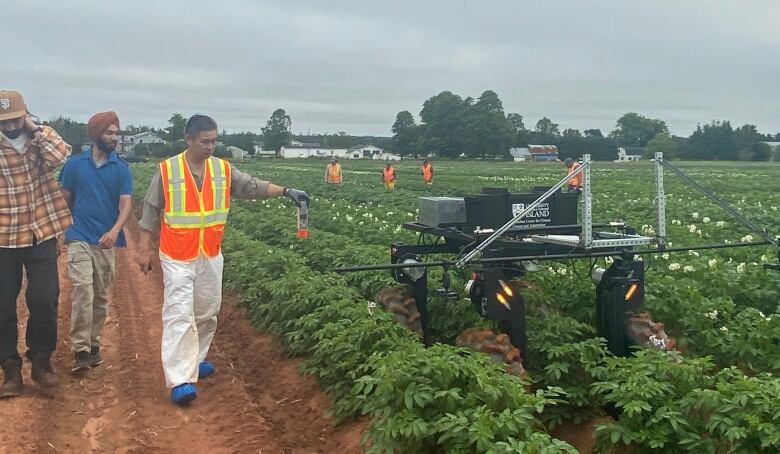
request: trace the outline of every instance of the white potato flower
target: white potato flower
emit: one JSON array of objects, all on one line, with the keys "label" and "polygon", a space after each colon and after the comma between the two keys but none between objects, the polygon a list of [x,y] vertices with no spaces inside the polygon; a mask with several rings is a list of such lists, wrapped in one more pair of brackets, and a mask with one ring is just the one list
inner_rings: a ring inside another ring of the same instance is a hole
[{"label": "white potato flower", "polygon": [[679,263],[671,263],[668,267],[669,270],[671,271],[675,271],[680,269],[681,267]]}]

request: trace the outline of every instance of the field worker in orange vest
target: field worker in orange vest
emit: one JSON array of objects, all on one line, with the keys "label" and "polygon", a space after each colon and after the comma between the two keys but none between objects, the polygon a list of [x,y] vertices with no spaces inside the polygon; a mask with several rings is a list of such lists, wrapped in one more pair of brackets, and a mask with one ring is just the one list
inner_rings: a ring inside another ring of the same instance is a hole
[{"label": "field worker in orange vest", "polygon": [[388,191],[392,191],[394,189],[396,180],[396,171],[394,167],[388,162],[385,167],[382,171],[382,176],[384,184]]},{"label": "field worker in orange vest", "polygon": [[186,151],[161,162],[152,179],[144,200],[137,260],[142,272],[147,273],[151,268],[152,257],[150,245],[153,232],[160,228],[159,253],[164,283],[164,299],[162,311],[163,329],[161,355],[167,386],[172,389],[171,400],[183,406],[197,397],[195,382],[215,372],[215,364],[205,360],[217,326],[217,315],[221,306],[223,259],[221,252],[222,235],[228,215],[231,196],[253,199],[288,196],[296,205],[310,201],[308,195],[300,190],[279,186],[253,177],[236,169],[227,161],[213,156],[218,133],[217,123],[206,115],[194,115],[188,121],[185,128]]},{"label": "field worker in orange vest", "polygon": [[422,163],[421,171],[423,178],[425,184],[432,184],[433,180],[433,168],[432,164],[427,159]]},{"label": "field worker in orange vest", "polygon": [[[568,183],[568,191],[571,192],[579,193],[583,186],[584,176],[585,175],[581,173],[571,178]],[[574,162],[571,158],[567,158],[565,162],[568,170],[569,175],[573,173],[579,166],[579,164]]]},{"label": "field worker in orange vest", "polygon": [[332,157],[329,164],[326,167],[325,178],[325,182],[331,184],[342,185],[343,179],[341,167],[336,157]]}]

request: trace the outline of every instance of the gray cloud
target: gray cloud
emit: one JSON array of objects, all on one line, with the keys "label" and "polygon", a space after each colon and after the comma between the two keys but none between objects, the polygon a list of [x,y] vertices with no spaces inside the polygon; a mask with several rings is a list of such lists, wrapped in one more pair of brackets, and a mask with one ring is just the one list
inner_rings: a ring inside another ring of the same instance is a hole
[{"label": "gray cloud", "polygon": [[2,87],[22,90],[32,111],[43,117],[64,114],[83,121],[96,110],[115,109],[126,123],[164,126],[171,112],[212,114],[225,130],[259,130],[275,108],[283,107],[292,115],[294,131],[347,131],[354,134],[388,134],[396,113],[402,109],[418,113],[425,99],[445,89],[472,98],[489,88],[499,93],[507,112],[519,112],[530,127],[544,115],[566,128],[611,130],[620,114],[631,111],[666,120],[674,134],[688,135],[697,123],[729,118],[734,124],[753,123],[764,133],[780,131],[780,91],[775,86],[780,78],[780,36],[777,32],[780,4],[772,1],[735,2],[705,1],[475,2],[471,1],[389,2],[341,1],[220,1],[48,2],[28,0],[5,10],[0,36],[5,45]]}]

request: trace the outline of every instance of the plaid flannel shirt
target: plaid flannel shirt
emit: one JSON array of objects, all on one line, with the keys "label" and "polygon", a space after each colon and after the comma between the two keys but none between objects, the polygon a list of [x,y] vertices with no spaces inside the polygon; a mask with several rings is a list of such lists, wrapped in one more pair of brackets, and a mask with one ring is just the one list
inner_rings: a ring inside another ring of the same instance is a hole
[{"label": "plaid flannel shirt", "polygon": [[43,242],[65,231],[71,223],[71,215],[54,174],[55,169],[67,159],[71,152],[71,147],[50,127],[44,126],[36,139],[28,140],[21,153],[4,139],[0,139],[0,248],[19,248],[32,246],[34,241]]}]

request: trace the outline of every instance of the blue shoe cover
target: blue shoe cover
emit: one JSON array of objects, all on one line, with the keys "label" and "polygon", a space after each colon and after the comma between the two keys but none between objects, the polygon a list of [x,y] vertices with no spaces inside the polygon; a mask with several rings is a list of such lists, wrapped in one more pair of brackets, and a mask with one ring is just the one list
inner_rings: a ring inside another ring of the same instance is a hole
[{"label": "blue shoe cover", "polygon": [[201,379],[214,374],[216,370],[216,366],[212,362],[208,361],[204,361],[199,364],[198,378]]},{"label": "blue shoe cover", "polygon": [[196,388],[193,384],[189,383],[184,383],[186,384],[179,385],[173,388],[171,392],[171,400],[175,403],[181,405],[187,404],[193,400],[197,397],[197,392]]}]

